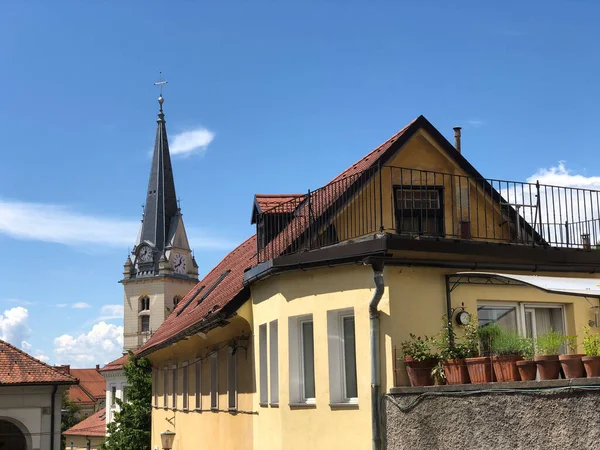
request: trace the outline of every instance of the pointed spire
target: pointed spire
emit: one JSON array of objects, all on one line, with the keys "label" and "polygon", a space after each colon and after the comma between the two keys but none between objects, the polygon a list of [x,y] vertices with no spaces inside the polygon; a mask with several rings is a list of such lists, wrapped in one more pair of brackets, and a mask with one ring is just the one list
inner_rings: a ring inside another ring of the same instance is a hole
[{"label": "pointed spire", "polygon": [[[150,242],[158,252],[162,253],[165,247],[172,219],[177,215],[178,208],[168,143],[163,107],[164,100],[162,93],[158,99],[159,107],[156,136],[143,219],[140,242]],[[161,81],[160,87],[167,82]]]}]

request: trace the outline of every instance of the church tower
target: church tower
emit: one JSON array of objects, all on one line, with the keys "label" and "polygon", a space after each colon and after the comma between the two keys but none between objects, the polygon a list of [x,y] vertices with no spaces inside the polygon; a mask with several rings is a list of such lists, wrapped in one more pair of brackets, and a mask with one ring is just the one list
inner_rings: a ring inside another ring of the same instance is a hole
[{"label": "church tower", "polygon": [[163,322],[178,303],[198,281],[198,268],[190,248],[176,196],[163,109],[164,100],[161,93],[158,99],[160,108],[158,115],[156,137],[145,205],[139,235],[131,253],[125,262],[122,282],[125,291],[124,320],[124,350],[134,350],[140,347]]}]

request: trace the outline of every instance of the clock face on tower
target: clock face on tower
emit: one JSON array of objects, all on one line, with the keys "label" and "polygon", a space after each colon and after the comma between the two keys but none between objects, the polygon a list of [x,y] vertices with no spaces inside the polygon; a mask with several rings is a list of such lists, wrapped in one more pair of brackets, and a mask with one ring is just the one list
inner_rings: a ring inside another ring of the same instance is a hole
[{"label": "clock face on tower", "polygon": [[178,253],[175,253],[173,257],[173,268],[175,272],[181,274],[185,274],[186,272],[186,256]]},{"label": "clock face on tower", "polygon": [[152,260],[153,259],[152,250],[149,246],[143,246],[139,252],[138,254],[141,262],[147,262]]}]

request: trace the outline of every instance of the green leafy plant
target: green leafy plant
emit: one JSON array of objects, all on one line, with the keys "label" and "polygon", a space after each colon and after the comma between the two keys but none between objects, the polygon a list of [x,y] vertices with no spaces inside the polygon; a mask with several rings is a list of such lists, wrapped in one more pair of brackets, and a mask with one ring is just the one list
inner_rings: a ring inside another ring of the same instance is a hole
[{"label": "green leafy plant", "polygon": [[480,343],[481,353],[484,356],[491,356],[495,338],[501,334],[502,334],[502,330],[497,323],[493,322],[479,327],[477,331]]},{"label": "green leafy plant", "polygon": [[535,352],[534,349],[534,342],[532,338],[521,337],[522,341],[522,352],[521,354],[524,360],[533,360]]},{"label": "green leafy plant", "polygon": [[600,334],[595,333],[591,333],[590,327],[584,327],[584,337],[582,342],[586,356],[600,356]]},{"label": "green leafy plant", "polygon": [[556,332],[551,328],[549,332],[538,336],[536,340],[536,353],[542,356],[557,355],[561,346],[565,343],[565,335],[559,332]]},{"label": "green leafy plant", "polygon": [[446,315],[442,315],[442,326],[440,331],[434,340],[440,351],[440,358],[445,361],[472,357],[478,355],[478,348],[466,342],[465,337],[459,338],[456,334],[454,328]]},{"label": "green leafy plant", "polygon": [[402,355],[410,357],[416,361],[424,361],[432,359],[437,359],[438,355],[434,354],[431,349],[432,339],[426,336],[423,337],[410,333],[410,339],[401,343],[401,349]]},{"label": "green leafy plant", "polygon": [[495,336],[493,342],[493,351],[496,355],[501,356],[517,355],[525,357],[525,355],[530,354],[533,356],[533,343],[531,339],[525,338],[514,332],[501,330],[501,333]]},{"label": "green leafy plant", "polygon": [[[65,391],[62,396],[61,407],[62,414],[61,415],[61,433],[72,427],[78,423],[82,420],[80,412],[81,407],[69,399],[68,391]],[[61,449],[64,450],[66,449],[66,437],[61,434]]]},{"label": "green leafy plant", "polygon": [[473,321],[465,326],[464,339],[464,343],[467,350],[470,356],[467,357],[478,357],[480,354],[480,347],[479,328],[477,324]]},{"label": "green leafy plant", "polygon": [[151,362],[146,358],[139,358],[129,351],[129,358],[124,367],[128,385],[127,392],[127,401],[123,402],[117,397],[116,401],[121,410],[115,413],[115,419],[107,426],[107,437],[100,449],[105,450],[149,450],[151,445],[151,416],[152,382]]},{"label": "green leafy plant", "polygon": [[565,342],[567,346],[569,354],[577,354],[578,347],[577,342],[577,336],[565,336]]}]

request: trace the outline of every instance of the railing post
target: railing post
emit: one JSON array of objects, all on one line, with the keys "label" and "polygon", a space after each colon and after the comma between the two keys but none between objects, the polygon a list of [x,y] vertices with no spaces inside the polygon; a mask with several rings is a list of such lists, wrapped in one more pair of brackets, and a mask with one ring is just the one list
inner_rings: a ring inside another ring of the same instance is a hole
[{"label": "railing post", "polygon": [[308,197],[308,220],[307,224],[308,224],[309,238],[308,247],[310,251],[312,248],[312,234],[311,213],[311,192],[309,188],[307,195]]},{"label": "railing post", "polygon": [[257,227],[256,240],[257,256],[257,260],[259,263],[264,261],[261,260],[260,250],[261,230],[261,226],[260,226],[262,218],[262,214],[258,214]]},{"label": "railing post", "polygon": [[[536,180],[536,186],[537,198],[536,205],[537,203],[536,213],[539,217],[540,238],[543,239],[543,228],[542,221],[541,204],[540,189],[540,185],[539,180]],[[535,246],[535,239],[533,239],[533,246]]]},{"label": "railing post", "polygon": [[566,246],[569,247],[569,235],[568,220],[566,220],[565,223],[566,241]]},{"label": "railing post", "polygon": [[383,217],[383,202],[382,181],[382,172],[381,161],[378,161],[379,183],[379,198],[380,220],[380,232],[384,232]]}]

